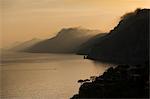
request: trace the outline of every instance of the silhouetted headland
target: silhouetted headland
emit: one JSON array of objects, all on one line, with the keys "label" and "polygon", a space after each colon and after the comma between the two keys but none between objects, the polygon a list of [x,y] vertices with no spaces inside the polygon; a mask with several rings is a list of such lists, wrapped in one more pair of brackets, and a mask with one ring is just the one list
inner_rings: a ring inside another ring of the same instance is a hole
[{"label": "silhouetted headland", "polygon": [[88,58],[91,59],[98,61],[103,61],[121,64],[115,67],[111,67],[105,72],[101,75],[97,77],[93,80],[89,82],[83,81],[85,80],[80,80],[81,85],[78,94],[74,95],[71,99],[83,99],[94,98],[98,99],[105,98],[149,98],[149,17],[150,9],[137,9],[135,12],[129,13],[123,16],[121,20],[117,26],[107,35],[94,46],[93,47],[88,55]]},{"label": "silhouetted headland", "polygon": [[102,38],[99,39],[101,39],[95,46],[91,48],[91,52],[88,54],[88,58],[90,59],[103,61],[117,63],[141,63],[146,61],[144,60],[148,60],[149,56],[148,57],[149,53],[149,13],[150,13],[149,9],[142,9],[144,10],[137,9],[135,12],[124,15],[118,25],[112,30],[110,32],[108,35]]}]

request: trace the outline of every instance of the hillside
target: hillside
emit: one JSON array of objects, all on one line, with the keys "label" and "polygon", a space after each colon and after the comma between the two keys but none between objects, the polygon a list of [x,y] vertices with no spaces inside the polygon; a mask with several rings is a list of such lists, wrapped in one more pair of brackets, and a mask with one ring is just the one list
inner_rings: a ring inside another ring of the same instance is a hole
[{"label": "hillside", "polygon": [[139,63],[143,62],[149,58],[148,56],[149,46],[149,16],[150,10],[148,9],[142,9],[144,10],[137,9],[135,12],[124,15],[118,25],[104,38],[94,46],[88,56],[88,58],[96,60],[104,61],[108,62],[121,63],[134,63],[138,62]]},{"label": "hillside", "polygon": [[82,44],[88,40],[92,37],[101,32],[97,30],[91,30],[79,28],[66,28],[68,29],[63,29],[54,37],[40,42],[34,45],[29,48],[28,48],[23,51],[30,52],[47,53],[76,53],[81,45]]},{"label": "hillside", "polygon": [[99,42],[106,36],[107,36],[107,33],[101,33],[99,34],[98,34],[90,39],[86,42],[81,45],[79,50],[78,50],[77,54],[84,55],[88,55],[93,47]]}]

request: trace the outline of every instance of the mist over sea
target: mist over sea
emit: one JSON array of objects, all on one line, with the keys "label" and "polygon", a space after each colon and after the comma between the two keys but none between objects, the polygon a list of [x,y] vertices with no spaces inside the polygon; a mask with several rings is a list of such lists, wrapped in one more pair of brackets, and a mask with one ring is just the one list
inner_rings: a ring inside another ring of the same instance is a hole
[{"label": "mist over sea", "polygon": [[91,60],[83,59],[83,56],[76,55],[70,54],[51,54],[23,53],[10,52],[6,51],[8,52],[2,52],[1,59],[1,83],[2,87],[0,93],[1,97],[5,98],[14,99],[63,99],[67,99],[74,94],[77,93],[80,85],[80,84],[76,82],[80,79],[86,79],[90,77],[91,76],[97,76],[101,74],[108,68],[108,64],[99,63],[95,63]]}]

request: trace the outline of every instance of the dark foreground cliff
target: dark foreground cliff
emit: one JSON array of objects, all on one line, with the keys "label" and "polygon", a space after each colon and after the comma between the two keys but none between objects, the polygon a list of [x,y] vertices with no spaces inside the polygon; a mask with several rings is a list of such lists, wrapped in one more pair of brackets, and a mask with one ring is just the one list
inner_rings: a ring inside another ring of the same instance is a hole
[{"label": "dark foreground cliff", "polygon": [[106,36],[92,48],[90,53],[88,54],[88,58],[90,59],[103,61],[115,63],[141,63],[148,59],[149,57],[149,17],[150,9],[138,9],[134,12],[130,13],[124,15],[118,25]]}]

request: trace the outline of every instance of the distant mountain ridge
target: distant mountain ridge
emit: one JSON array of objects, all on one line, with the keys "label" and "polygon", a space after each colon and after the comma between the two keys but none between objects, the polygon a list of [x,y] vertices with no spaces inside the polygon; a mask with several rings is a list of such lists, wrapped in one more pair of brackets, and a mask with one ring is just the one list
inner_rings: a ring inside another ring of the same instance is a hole
[{"label": "distant mountain ridge", "polygon": [[23,50],[23,51],[27,52],[40,53],[76,53],[79,49],[81,45],[82,44],[84,43],[92,37],[97,34],[101,32],[102,31],[96,30],[92,30],[80,28],[65,28],[63,29],[59,32],[58,33],[55,37],[48,39],[47,39],[36,44],[30,47]]},{"label": "distant mountain ridge", "polygon": [[42,39],[34,38],[28,41],[22,42],[24,43],[16,42],[18,43],[14,46],[10,48],[9,49],[9,50],[14,51],[23,51],[21,50],[26,49],[34,45],[35,44],[39,43],[41,40]]}]

